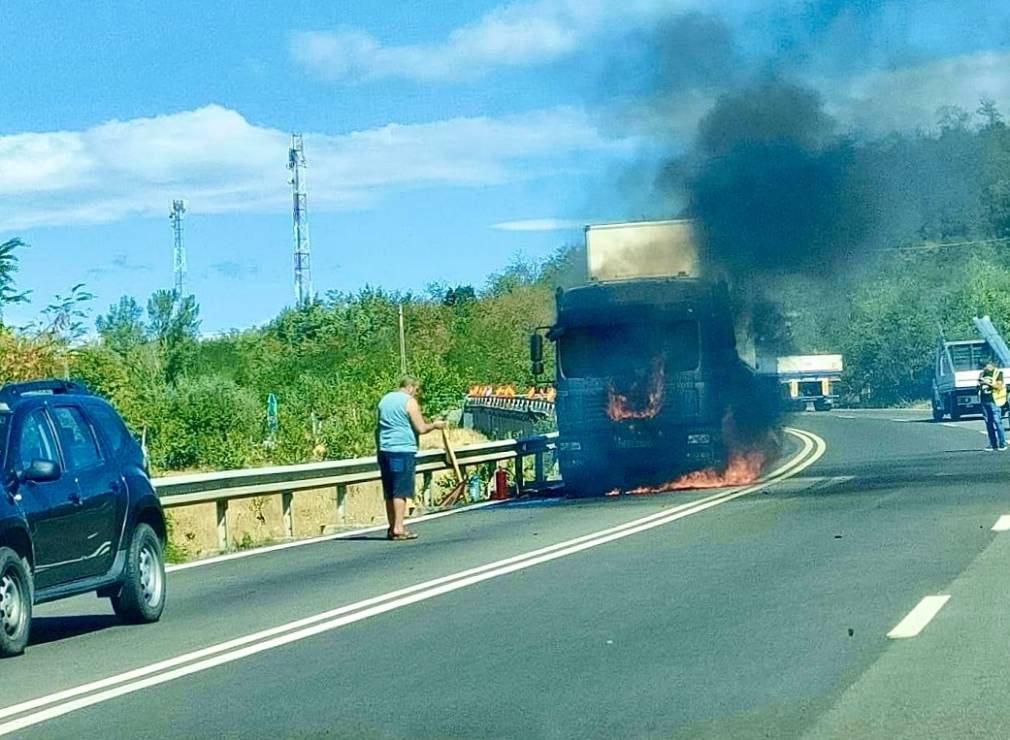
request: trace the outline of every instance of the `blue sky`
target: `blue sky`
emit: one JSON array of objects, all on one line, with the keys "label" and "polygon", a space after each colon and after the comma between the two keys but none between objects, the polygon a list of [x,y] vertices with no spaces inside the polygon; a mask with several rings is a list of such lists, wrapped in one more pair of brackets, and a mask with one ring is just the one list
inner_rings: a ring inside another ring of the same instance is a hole
[{"label": "blue sky", "polygon": [[[186,198],[190,285],[200,303],[207,332],[262,324],[293,300],[290,200],[285,167],[289,132],[305,132],[314,288],[353,291],[367,283],[414,291],[433,281],[479,283],[518,253],[536,257],[581,238],[581,222],[664,215],[674,204],[650,202],[650,166],[662,152],[688,146],[697,120],[729,81],[680,73],[664,85],[654,78],[657,45],[682,64],[704,67],[711,52],[704,40],[678,37],[686,13],[712,14],[712,3],[689,0],[538,0],[443,2],[292,1],[144,2],[3,0],[0,10],[0,238],[25,237],[20,284],[34,291],[34,304],[9,311],[10,322],[27,323],[54,293],[85,281],[100,312],[124,293],[141,299],[171,282],[170,200]],[[797,78],[820,89],[829,110],[846,124],[874,134],[892,127],[929,126],[936,106],[953,102],[971,108],[983,94],[1010,104],[1007,12],[991,2],[829,2],[732,0],[706,19],[724,27],[735,80],[770,71]]]}]

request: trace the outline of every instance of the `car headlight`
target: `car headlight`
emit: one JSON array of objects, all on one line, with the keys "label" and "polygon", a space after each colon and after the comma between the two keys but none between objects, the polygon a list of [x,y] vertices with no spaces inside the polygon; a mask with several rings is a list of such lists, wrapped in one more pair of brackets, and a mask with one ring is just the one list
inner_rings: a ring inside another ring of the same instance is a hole
[{"label": "car headlight", "polygon": [[699,433],[697,434],[689,434],[687,437],[687,445],[706,445],[711,443],[711,435],[706,433]]}]

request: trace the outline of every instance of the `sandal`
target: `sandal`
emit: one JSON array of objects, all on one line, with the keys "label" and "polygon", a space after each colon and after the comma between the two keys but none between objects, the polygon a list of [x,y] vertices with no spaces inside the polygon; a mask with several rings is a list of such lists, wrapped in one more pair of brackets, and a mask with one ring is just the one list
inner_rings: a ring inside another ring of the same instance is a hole
[{"label": "sandal", "polygon": [[413,532],[405,530],[402,534],[395,534],[390,531],[387,535],[387,539],[395,541],[411,540],[419,538],[417,534]]}]

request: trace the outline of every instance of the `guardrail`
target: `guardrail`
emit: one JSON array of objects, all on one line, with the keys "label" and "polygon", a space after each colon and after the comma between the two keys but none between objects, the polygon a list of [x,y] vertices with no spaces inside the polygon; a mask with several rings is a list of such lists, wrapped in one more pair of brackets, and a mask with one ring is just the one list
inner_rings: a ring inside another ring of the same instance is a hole
[{"label": "guardrail", "polygon": [[[292,509],[293,495],[299,491],[334,487],[338,522],[345,523],[345,501],[349,485],[380,481],[380,473],[375,456],[352,459],[296,465],[168,476],[154,479],[153,483],[165,508],[198,504],[215,503],[217,510],[217,534],[219,550],[228,550],[228,530],[227,515],[229,500],[270,495],[280,495],[285,534],[294,537]],[[465,478],[467,469],[477,465],[511,460],[515,461],[515,483],[518,491],[526,490],[526,482],[523,469],[523,460],[531,455],[534,459],[535,482],[539,483],[545,480],[544,454],[556,448],[557,432],[518,440],[502,440],[456,448],[457,461]],[[443,449],[423,450],[417,454],[416,471],[423,479],[422,490],[426,506],[431,504],[430,493],[434,473],[452,469]]]}]

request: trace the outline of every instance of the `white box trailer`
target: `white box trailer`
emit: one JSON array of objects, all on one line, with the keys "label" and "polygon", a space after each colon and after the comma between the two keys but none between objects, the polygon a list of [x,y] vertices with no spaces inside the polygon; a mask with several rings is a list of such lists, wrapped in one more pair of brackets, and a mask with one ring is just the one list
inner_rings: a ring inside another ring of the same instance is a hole
[{"label": "white box trailer", "polygon": [[658,221],[618,223],[587,226],[585,231],[588,272],[591,283],[661,277],[700,277],[699,257],[695,228],[692,220],[666,220]]},{"label": "white box trailer", "polygon": [[774,375],[782,387],[782,398],[788,406],[808,410],[827,410],[832,408],[837,398],[834,385],[841,379],[843,371],[843,356],[839,354],[822,354],[818,355],[797,355],[777,357],[759,365],[759,373],[766,376]]}]

